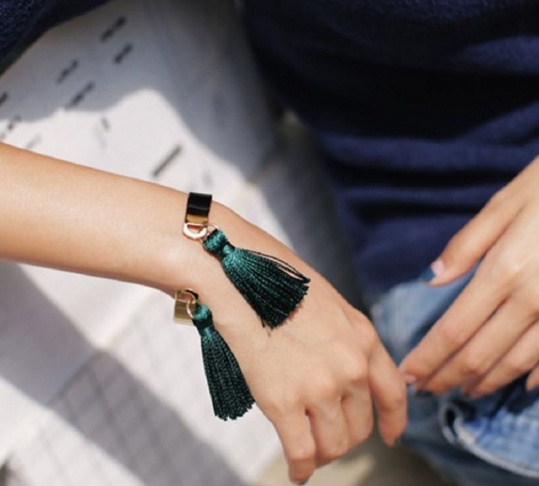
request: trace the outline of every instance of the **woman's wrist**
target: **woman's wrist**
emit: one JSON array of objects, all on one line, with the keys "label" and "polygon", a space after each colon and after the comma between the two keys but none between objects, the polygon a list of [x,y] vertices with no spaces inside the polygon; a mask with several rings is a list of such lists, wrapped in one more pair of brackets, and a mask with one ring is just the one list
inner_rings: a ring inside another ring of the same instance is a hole
[{"label": "woman's wrist", "polygon": [[[182,234],[182,225],[187,197],[184,193],[155,184],[84,167],[0,144],[0,258],[73,272],[132,282],[157,288],[171,294],[180,286],[199,284],[189,276],[201,269],[212,259],[206,256],[198,243],[186,239]],[[216,205],[215,213],[229,213]]]},{"label": "woman's wrist", "polygon": [[[150,270],[148,275],[152,275],[152,280],[146,283],[172,296],[180,288],[192,288],[198,292],[219,293],[219,286],[229,287],[229,283],[222,273],[219,262],[205,251],[200,241],[191,239],[184,235],[182,230],[187,200],[186,194],[178,192],[172,198],[166,210],[172,213],[162,218],[162,226],[160,230],[155,249],[149,256],[151,262],[149,266],[154,268],[155,274]],[[241,227],[243,221],[233,211],[218,203],[213,202],[211,215],[217,224],[236,227]]]},{"label": "woman's wrist", "polygon": [[[191,240],[182,233],[187,201],[187,194],[160,185],[96,170],[17,149],[0,144],[0,222],[0,258],[145,285],[173,295],[179,289],[192,287],[220,318],[218,322],[259,321],[243,297],[225,275],[218,259],[206,251],[199,241]],[[290,250],[260,229],[246,221],[231,210],[214,200],[209,214],[210,220],[224,230],[234,245],[271,255],[300,268],[305,266]]]}]

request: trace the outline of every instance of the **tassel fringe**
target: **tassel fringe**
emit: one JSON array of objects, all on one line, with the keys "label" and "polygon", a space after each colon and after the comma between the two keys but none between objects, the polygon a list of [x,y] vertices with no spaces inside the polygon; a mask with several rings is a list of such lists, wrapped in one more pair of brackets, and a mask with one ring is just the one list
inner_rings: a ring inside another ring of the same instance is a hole
[{"label": "tassel fringe", "polygon": [[215,415],[223,420],[234,419],[241,417],[251,408],[255,402],[236,359],[226,342],[214,327],[212,314],[209,308],[204,305],[197,303],[192,316],[192,320],[200,335],[203,359],[206,377]]},{"label": "tassel fringe", "polygon": [[309,279],[287,263],[277,258],[250,250],[240,249],[233,246],[222,231],[217,229],[208,235],[203,242],[205,249],[220,260],[224,270],[227,275],[239,291],[267,326],[274,328],[281,324],[299,305],[303,298],[307,294]]}]

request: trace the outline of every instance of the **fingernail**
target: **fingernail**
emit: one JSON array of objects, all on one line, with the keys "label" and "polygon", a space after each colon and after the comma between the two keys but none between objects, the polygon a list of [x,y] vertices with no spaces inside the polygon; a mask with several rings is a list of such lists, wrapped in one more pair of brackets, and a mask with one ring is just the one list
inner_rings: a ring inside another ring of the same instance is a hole
[{"label": "fingernail", "polygon": [[417,377],[411,374],[405,373],[404,375],[403,373],[403,378],[407,386],[408,385],[412,385],[416,383],[417,381]]},{"label": "fingernail", "polygon": [[441,274],[443,270],[443,262],[440,260],[436,260],[420,275],[420,279],[425,282],[429,282],[433,280],[437,276]]}]

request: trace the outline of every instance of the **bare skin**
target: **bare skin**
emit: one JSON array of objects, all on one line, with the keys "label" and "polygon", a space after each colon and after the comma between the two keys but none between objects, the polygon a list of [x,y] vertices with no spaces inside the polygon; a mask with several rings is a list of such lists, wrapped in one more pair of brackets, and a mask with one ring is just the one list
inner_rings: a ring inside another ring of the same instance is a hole
[{"label": "bare skin", "polygon": [[379,340],[370,322],[343,299],[327,281],[281,243],[218,203],[213,204],[210,216],[227,234],[234,244],[273,255],[290,263],[311,278],[310,290],[300,307],[283,326],[271,332],[261,326],[259,319],[224,275],[218,262],[204,251],[199,243],[183,237],[181,229],[187,194],[154,184],[119,176],[34,154],[5,145],[0,145],[0,258],[141,284],[158,289],[172,296],[178,288],[195,288],[214,314],[218,328],[236,355],[257,403],[278,431],[288,463],[291,481],[300,483],[308,479],[316,468],[341,456],[370,435],[373,425],[373,407],[377,409],[378,426],[385,443],[393,444],[403,431],[406,423],[405,383]]},{"label": "bare skin", "polygon": [[511,182],[495,195],[479,214],[454,236],[432,267],[436,275],[430,284],[437,286],[452,282],[478,264],[477,272],[465,289],[417,347],[407,356],[401,365],[401,370],[409,383],[415,383],[417,388],[442,393],[458,385],[471,397],[479,397],[494,391],[528,372],[526,387],[531,390],[539,384],[539,156]]}]

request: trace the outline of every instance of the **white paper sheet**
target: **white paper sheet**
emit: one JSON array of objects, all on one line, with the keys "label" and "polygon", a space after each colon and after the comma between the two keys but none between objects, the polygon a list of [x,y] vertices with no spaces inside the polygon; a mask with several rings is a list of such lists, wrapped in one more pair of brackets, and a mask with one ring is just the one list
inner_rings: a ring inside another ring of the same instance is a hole
[{"label": "white paper sheet", "polygon": [[[162,183],[185,191],[194,190],[213,192],[217,198],[230,203],[242,189],[247,179],[255,174],[273,142],[271,123],[231,3],[219,1],[118,0],[49,32],[0,78],[0,141],[104,170]],[[0,395],[1,457],[5,456],[23,424],[47,403],[96,350],[108,346],[152,292],[142,287],[32,267],[2,264],[0,278]],[[11,291],[15,277],[16,292]]]}]

